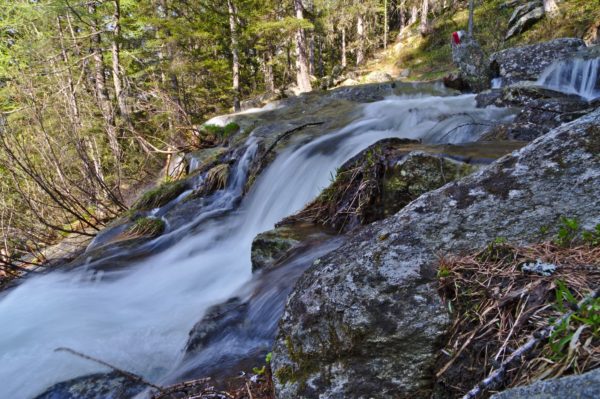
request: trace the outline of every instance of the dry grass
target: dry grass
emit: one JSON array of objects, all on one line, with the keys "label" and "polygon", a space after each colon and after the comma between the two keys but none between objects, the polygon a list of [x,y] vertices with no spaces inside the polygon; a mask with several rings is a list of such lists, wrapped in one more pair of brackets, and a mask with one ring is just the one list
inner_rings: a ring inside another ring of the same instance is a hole
[{"label": "dry grass", "polygon": [[[454,323],[450,330],[445,348],[436,365],[438,383],[454,397],[461,396],[496,368],[516,349],[529,340],[531,336],[557,319],[579,300],[600,287],[600,247],[584,246],[565,248],[549,243],[517,248],[498,241],[481,252],[465,256],[445,257],[440,263],[440,289],[454,315]],[[526,384],[536,380],[587,371],[600,365],[600,300],[596,299],[589,305],[584,307],[557,328],[547,343],[541,345],[506,373],[502,388]],[[557,265],[556,271],[550,277],[522,272],[523,264],[538,261]]]}]

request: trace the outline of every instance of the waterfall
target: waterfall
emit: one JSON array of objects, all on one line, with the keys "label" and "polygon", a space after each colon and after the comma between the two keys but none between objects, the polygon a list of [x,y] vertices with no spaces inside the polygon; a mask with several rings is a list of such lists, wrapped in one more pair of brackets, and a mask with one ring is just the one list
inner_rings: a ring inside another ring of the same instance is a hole
[{"label": "waterfall", "polygon": [[[477,139],[487,121],[510,120],[510,111],[491,107],[478,110],[473,95],[440,97],[424,96],[395,96],[362,107],[363,116],[346,127],[313,139],[299,133],[259,177],[248,195],[239,203],[247,171],[257,147],[256,138],[250,137],[245,154],[237,164],[227,188],[213,195],[202,210],[189,215],[189,223],[154,240],[150,244],[166,240],[163,251],[130,265],[126,270],[107,270],[102,274],[92,274],[84,268],[68,272],[58,271],[29,279],[15,288],[0,295],[0,398],[30,399],[55,383],[86,374],[108,370],[98,365],[63,352],[54,352],[57,347],[68,347],[143,376],[148,380],[162,384],[181,367],[182,353],[190,330],[210,306],[220,303],[235,295],[243,295],[252,280],[250,253],[252,240],[258,233],[270,229],[282,218],[299,210],[327,186],[336,168],[368,146],[384,138],[397,137],[420,139],[426,143],[460,143]],[[280,283],[289,288],[293,283],[288,275],[282,275]],[[170,211],[156,213],[168,221]]]},{"label": "waterfall", "polygon": [[590,59],[586,59],[577,58],[557,62],[548,67],[540,76],[537,83],[542,86],[554,90],[570,94],[576,94],[588,100],[591,100],[600,97],[600,58]]}]

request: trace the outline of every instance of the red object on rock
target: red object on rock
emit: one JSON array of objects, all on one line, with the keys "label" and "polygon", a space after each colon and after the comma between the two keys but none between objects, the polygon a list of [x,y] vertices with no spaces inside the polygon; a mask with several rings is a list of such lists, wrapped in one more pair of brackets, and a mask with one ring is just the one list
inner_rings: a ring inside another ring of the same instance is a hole
[{"label": "red object on rock", "polygon": [[455,45],[459,45],[460,43],[460,36],[459,32],[456,32],[456,31],[452,33],[453,42]]}]

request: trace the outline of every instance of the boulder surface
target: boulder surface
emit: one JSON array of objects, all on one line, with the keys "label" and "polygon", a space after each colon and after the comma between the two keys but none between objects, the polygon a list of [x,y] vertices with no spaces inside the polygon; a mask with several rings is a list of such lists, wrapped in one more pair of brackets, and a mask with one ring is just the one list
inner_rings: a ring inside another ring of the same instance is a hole
[{"label": "boulder surface", "polygon": [[[600,222],[597,200],[600,194],[600,109],[577,120],[559,127],[520,150],[504,157],[477,173],[423,195],[396,214],[356,231],[345,245],[316,261],[301,278],[288,299],[273,351],[272,365],[277,398],[401,398],[430,396],[432,386],[432,365],[436,351],[449,323],[449,315],[437,292],[436,275],[440,254],[478,249],[501,235],[520,245],[540,239],[540,226],[557,226],[561,216],[576,217],[584,228],[591,228]],[[557,228],[550,228],[545,234],[554,234]]]}]

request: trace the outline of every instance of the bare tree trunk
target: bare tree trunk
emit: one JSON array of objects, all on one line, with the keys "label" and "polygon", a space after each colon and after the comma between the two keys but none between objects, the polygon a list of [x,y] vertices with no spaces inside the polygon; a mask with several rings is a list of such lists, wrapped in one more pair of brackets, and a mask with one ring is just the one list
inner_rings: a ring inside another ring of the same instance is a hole
[{"label": "bare tree trunk", "polygon": [[409,21],[409,25],[415,24],[418,18],[418,8],[416,4],[412,4],[414,5],[411,8],[411,13]]},{"label": "bare tree trunk", "polygon": [[240,111],[240,71],[239,56],[238,39],[236,17],[237,12],[234,4],[232,0],[227,0],[229,16],[230,33],[231,37],[232,55],[233,90],[234,94],[233,103],[234,112]]},{"label": "bare tree trunk", "polygon": [[113,38],[111,47],[112,57],[112,72],[115,95],[120,114],[123,118],[128,119],[128,112],[125,103],[120,67],[120,47],[119,42],[121,34],[120,19],[120,0],[113,0],[114,9],[113,18]]},{"label": "bare tree trunk", "polygon": [[474,19],[474,0],[470,0],[469,5],[469,10],[468,29],[468,35],[471,36],[473,35]]},{"label": "bare tree trunk", "polygon": [[357,29],[358,43],[356,57],[356,65],[359,66],[363,64],[365,55],[364,52],[365,52],[364,48],[365,40],[365,30],[364,19],[362,14],[358,14],[357,19]]},{"label": "bare tree trunk", "polygon": [[94,3],[90,3],[88,10],[91,16],[91,20],[90,27],[92,31],[91,40],[92,44],[91,48],[94,65],[94,79],[96,96],[105,121],[107,134],[111,150],[118,164],[121,157],[121,150],[117,138],[118,137],[114,114],[106,86],[105,71],[104,61],[102,57],[101,42],[101,36],[96,17],[96,8]]},{"label": "bare tree trunk", "polygon": [[[298,88],[300,92],[308,92],[312,90],[309,73],[309,69],[306,50],[306,41],[304,29],[301,28],[296,31],[296,54],[297,82]],[[302,0],[294,0],[294,5],[297,19],[303,20],[303,7]]]},{"label": "bare tree trunk", "polygon": [[347,68],[347,56],[346,37],[346,29],[344,26],[342,29],[342,54],[342,58],[341,63],[343,68]]},{"label": "bare tree trunk", "polygon": [[315,75],[315,37],[314,33],[311,33],[309,40],[309,74],[311,75]]},{"label": "bare tree trunk", "polygon": [[271,92],[275,92],[275,85],[273,69],[272,60],[272,54],[271,50],[267,50],[263,55],[263,70],[265,83],[265,87],[266,91]]},{"label": "bare tree trunk", "polygon": [[545,13],[552,17],[557,15],[559,11],[558,5],[557,5],[555,0],[543,0],[543,4]]},{"label": "bare tree trunk", "polygon": [[422,2],[421,15],[420,27],[420,31],[422,35],[426,35],[428,32],[428,22],[429,4],[429,0],[423,0]]},{"label": "bare tree trunk", "polygon": [[384,0],[384,35],[383,39],[384,45],[384,49],[387,49],[388,33],[388,1]]}]

